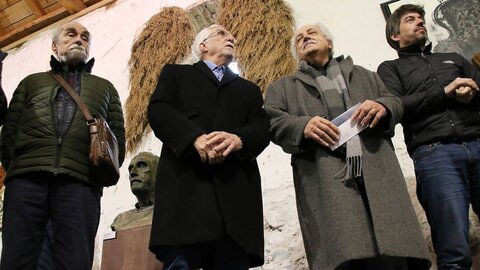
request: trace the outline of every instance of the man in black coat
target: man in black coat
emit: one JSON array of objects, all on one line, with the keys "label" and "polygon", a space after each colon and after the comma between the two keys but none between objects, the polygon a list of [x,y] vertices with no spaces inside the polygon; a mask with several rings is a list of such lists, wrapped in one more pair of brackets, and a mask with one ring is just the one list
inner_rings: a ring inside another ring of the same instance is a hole
[{"label": "man in black coat", "polygon": [[192,47],[193,55],[202,60],[192,65],[166,65],[160,75],[157,87],[151,98],[148,110],[149,122],[155,134],[163,143],[157,175],[155,206],[150,244],[150,250],[165,264],[164,269],[218,269],[239,270],[262,265],[264,260],[263,218],[260,176],[256,158],[269,143],[269,119],[262,108],[263,100],[259,87],[233,73],[227,66],[234,58],[235,39],[223,26],[213,25],[199,32]]},{"label": "man in black coat", "polygon": [[471,202],[475,214],[480,214],[480,94],[479,90],[480,78],[480,70],[472,65],[468,60],[456,53],[431,53],[432,46],[428,41],[424,18],[425,12],[422,6],[408,4],[399,6],[387,21],[386,36],[388,42],[398,53],[399,59],[383,62],[378,69],[378,73],[388,89],[394,94],[400,97],[405,108],[402,123],[407,149],[414,162],[417,185],[418,198],[424,209],[431,229],[433,243],[439,270],[461,269],[466,270],[471,268],[471,254],[469,246],[469,206]]}]

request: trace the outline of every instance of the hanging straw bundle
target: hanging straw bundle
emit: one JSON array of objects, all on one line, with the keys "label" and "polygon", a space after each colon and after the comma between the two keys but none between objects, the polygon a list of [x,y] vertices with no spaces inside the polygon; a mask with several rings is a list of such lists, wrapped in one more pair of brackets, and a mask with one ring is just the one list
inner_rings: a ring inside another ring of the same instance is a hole
[{"label": "hanging straw bundle", "polygon": [[135,39],[131,51],[131,56],[128,63],[130,71],[130,93],[125,105],[126,135],[127,151],[132,152],[138,145],[148,125],[147,114],[147,108],[149,99],[155,88],[162,69],[165,64],[178,63],[188,55],[194,38],[194,33],[186,11],[178,7],[169,7],[163,9],[156,15],[149,19],[140,35]]},{"label": "hanging straw bundle", "polygon": [[220,13],[217,19],[217,23],[224,26],[228,30],[235,36],[238,42],[236,46],[236,58],[243,77],[257,84],[264,91],[270,83],[282,76],[292,73],[296,67],[296,62],[291,54],[290,45],[290,40],[293,35],[293,31],[294,21],[291,8],[282,0],[223,0],[220,4]]}]

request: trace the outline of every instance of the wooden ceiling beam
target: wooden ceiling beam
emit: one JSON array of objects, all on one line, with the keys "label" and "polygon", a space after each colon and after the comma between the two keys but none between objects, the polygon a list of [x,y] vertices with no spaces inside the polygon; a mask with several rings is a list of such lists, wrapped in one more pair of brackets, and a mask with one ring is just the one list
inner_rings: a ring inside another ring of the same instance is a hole
[{"label": "wooden ceiling beam", "polygon": [[58,0],[58,3],[62,5],[70,14],[73,14],[78,12],[88,7],[80,0]]},{"label": "wooden ceiling beam", "polygon": [[[43,27],[45,23],[49,24],[58,20],[62,17],[68,16],[68,13],[65,8],[62,7],[47,14],[23,26],[17,28],[13,31],[9,32],[6,34],[0,37],[0,43],[6,42],[7,43],[12,42],[21,38],[26,35],[24,34],[28,32],[31,33],[40,29]],[[67,15],[62,15],[63,12]]]},{"label": "wooden ceiling beam", "polygon": [[[34,36],[39,35],[40,29],[44,29],[41,31],[46,31],[64,23],[74,20],[89,13],[90,12],[102,7],[108,6],[116,2],[118,0],[100,0],[102,1],[94,0],[98,2],[79,12],[69,16],[67,10],[63,7],[48,13],[40,18],[28,24],[18,28],[14,31],[2,34],[0,37],[0,49],[7,51],[21,45]],[[50,27],[43,28],[48,25]]]},{"label": "wooden ceiling beam", "polygon": [[43,8],[38,1],[39,0],[25,0],[25,1],[30,9],[31,9],[37,18],[39,18],[45,15],[46,15],[46,11]]}]

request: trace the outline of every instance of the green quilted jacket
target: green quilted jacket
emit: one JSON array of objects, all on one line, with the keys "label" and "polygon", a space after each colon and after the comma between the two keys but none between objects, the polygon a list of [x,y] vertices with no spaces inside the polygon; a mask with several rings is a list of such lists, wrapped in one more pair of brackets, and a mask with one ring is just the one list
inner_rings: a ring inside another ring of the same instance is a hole
[{"label": "green quilted jacket", "polygon": [[[55,120],[55,98],[60,88],[59,83],[46,72],[29,75],[22,80],[14,93],[7,112],[6,121],[2,129],[1,158],[2,164],[7,171],[6,181],[17,175],[26,173],[47,172],[67,175],[84,182],[95,185],[95,180],[90,177],[88,152],[89,154],[89,131],[84,117],[81,111],[77,108],[66,134],[60,139],[57,135]],[[92,114],[105,118],[119,143],[119,162],[123,163],[125,152],[125,130],[121,102],[117,91],[108,80],[89,74],[93,58],[80,73],[80,96]],[[55,59],[51,60],[52,69],[57,71],[62,69],[61,64]]]}]

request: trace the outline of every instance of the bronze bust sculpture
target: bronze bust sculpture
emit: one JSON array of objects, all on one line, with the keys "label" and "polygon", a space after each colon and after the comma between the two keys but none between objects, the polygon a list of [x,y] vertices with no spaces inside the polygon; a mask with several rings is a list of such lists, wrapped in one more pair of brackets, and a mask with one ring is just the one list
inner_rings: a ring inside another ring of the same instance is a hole
[{"label": "bronze bust sculpture", "polygon": [[131,191],[137,197],[137,202],[134,209],[121,213],[116,217],[111,226],[112,230],[115,231],[127,229],[141,226],[151,224],[152,219],[153,207],[155,196],[155,183],[159,157],[149,152],[141,152],[132,159],[128,168]]}]

